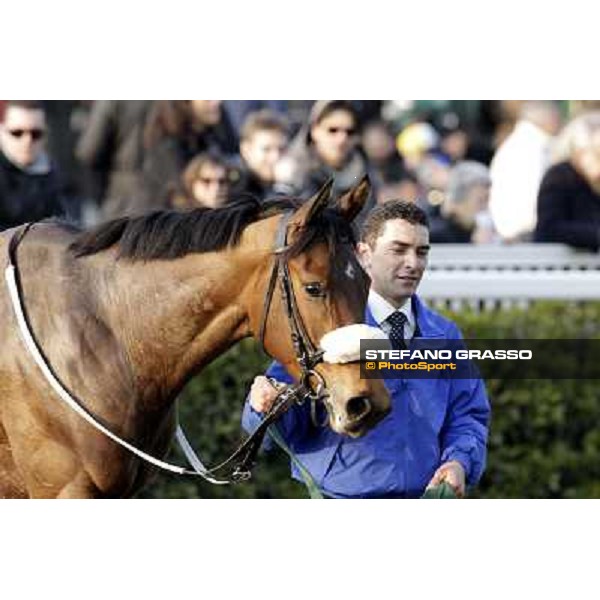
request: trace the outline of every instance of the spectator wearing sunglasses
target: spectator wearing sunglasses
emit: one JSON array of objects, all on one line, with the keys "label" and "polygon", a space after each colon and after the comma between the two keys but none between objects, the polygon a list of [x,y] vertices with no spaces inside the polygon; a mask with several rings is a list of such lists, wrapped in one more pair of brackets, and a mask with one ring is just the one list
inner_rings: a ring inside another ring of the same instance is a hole
[{"label": "spectator wearing sunglasses", "polygon": [[237,178],[237,174],[229,165],[223,156],[214,150],[200,154],[192,159],[184,170],[181,183],[183,190],[173,194],[170,203],[171,207],[177,209],[190,209],[203,207],[213,209],[222,207],[229,201],[232,181]]},{"label": "spectator wearing sunglasses", "polygon": [[[277,189],[281,192],[309,197],[313,194],[331,177],[335,177],[333,195],[348,191],[353,186],[367,173],[368,167],[366,158],[359,148],[358,123],[357,113],[352,103],[344,100],[333,101],[317,101],[312,107],[308,123],[302,127],[293,141],[288,152],[278,165],[276,171]],[[366,214],[372,205],[370,201],[361,213]]]},{"label": "spectator wearing sunglasses", "polygon": [[65,214],[65,207],[62,199],[58,176],[46,152],[46,116],[42,104],[36,101],[5,101],[4,113],[0,121],[0,230],[11,228],[27,222]]}]

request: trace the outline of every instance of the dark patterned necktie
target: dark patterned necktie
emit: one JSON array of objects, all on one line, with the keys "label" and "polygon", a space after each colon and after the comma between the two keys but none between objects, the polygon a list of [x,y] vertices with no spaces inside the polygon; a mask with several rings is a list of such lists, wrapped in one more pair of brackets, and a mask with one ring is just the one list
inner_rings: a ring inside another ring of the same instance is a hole
[{"label": "dark patterned necktie", "polygon": [[407,348],[404,337],[404,327],[407,321],[405,314],[400,311],[394,311],[385,321],[391,325],[389,336],[393,349],[399,350],[403,350]]}]

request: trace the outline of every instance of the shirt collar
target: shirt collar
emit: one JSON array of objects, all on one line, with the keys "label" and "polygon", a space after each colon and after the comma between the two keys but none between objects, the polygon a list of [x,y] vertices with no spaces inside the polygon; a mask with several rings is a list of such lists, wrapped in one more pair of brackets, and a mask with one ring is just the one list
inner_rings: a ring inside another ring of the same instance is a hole
[{"label": "shirt collar", "polygon": [[411,298],[408,298],[402,306],[397,309],[393,306],[377,292],[371,288],[369,292],[368,301],[368,306],[373,317],[379,326],[394,312],[398,310],[406,316],[409,326],[413,327],[415,323],[415,319],[412,307]]}]

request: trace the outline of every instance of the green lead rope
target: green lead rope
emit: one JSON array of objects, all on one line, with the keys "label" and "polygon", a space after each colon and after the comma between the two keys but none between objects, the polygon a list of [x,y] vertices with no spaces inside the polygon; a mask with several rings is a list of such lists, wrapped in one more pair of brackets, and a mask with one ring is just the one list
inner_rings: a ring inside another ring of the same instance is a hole
[{"label": "green lead rope", "polygon": [[289,457],[292,462],[298,469],[306,486],[311,499],[324,499],[324,497],[310,473],[298,459],[286,443],[274,423],[268,429],[268,433],[273,440]]}]

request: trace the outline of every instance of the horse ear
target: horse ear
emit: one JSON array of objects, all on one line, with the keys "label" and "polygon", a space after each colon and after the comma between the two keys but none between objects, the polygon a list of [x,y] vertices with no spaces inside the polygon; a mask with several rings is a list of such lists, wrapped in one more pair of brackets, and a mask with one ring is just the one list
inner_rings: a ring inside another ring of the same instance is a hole
[{"label": "horse ear", "polygon": [[360,212],[364,206],[368,198],[371,191],[371,185],[368,175],[365,175],[358,184],[339,197],[336,202],[336,210],[350,223]]},{"label": "horse ear", "polygon": [[330,178],[321,188],[319,191],[308,200],[297,210],[292,219],[293,223],[299,227],[303,227],[307,224],[327,206],[330,200],[331,192],[333,185],[334,179]]}]

